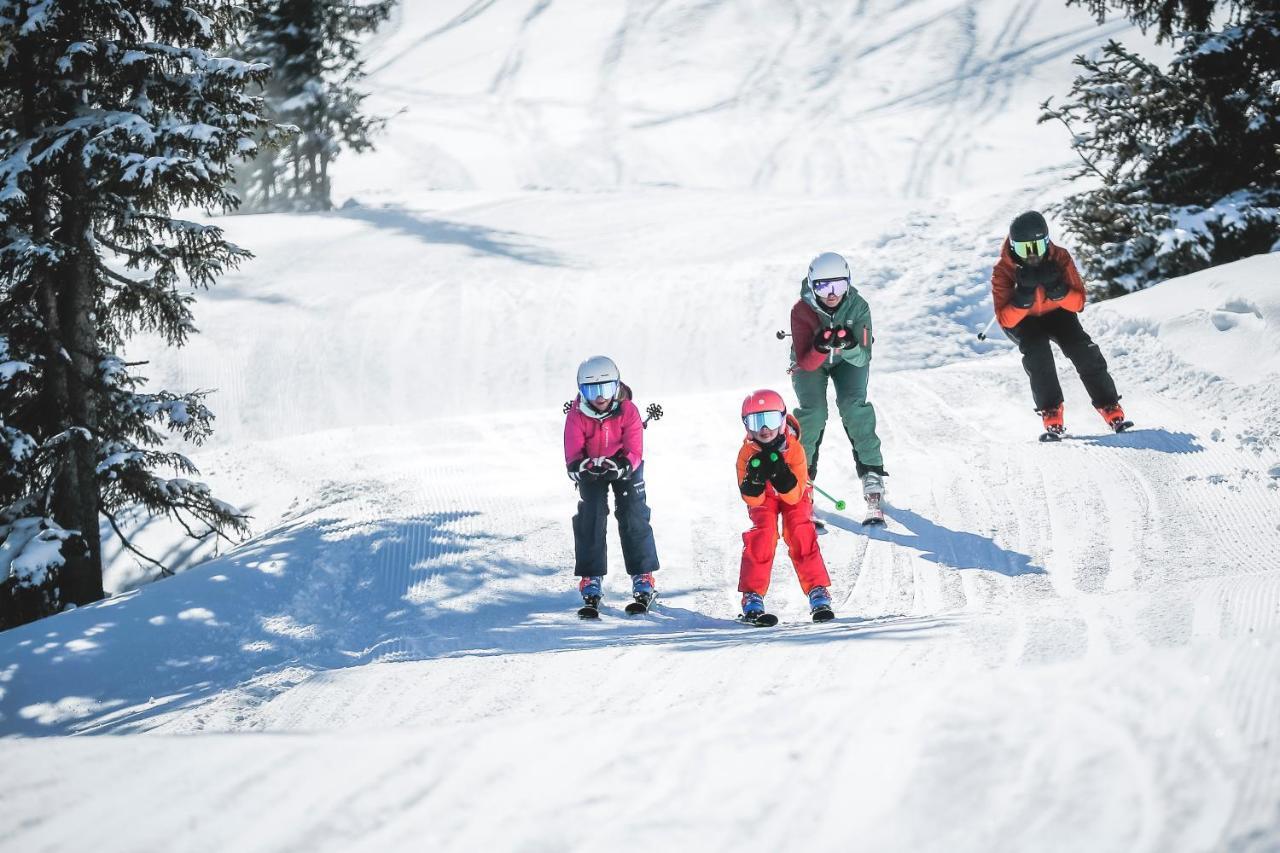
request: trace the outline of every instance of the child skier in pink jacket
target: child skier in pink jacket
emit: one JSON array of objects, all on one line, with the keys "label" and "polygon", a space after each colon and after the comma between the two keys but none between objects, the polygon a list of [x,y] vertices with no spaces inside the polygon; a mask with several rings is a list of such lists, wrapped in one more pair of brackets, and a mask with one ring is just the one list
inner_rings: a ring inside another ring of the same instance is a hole
[{"label": "child skier in pink jacket", "polygon": [[616,365],[607,357],[597,355],[581,363],[577,374],[579,393],[567,413],[564,434],[565,461],[570,478],[577,484],[580,499],[573,523],[575,542],[575,575],[580,578],[579,589],[586,605],[583,615],[589,616],[602,597],[602,580],[607,571],[606,531],[608,512],[607,494],[612,487],[625,567],[631,577],[633,597],[646,608],[656,596],[653,574],[659,567],[643,480],[643,424],[628,387],[621,383]]}]

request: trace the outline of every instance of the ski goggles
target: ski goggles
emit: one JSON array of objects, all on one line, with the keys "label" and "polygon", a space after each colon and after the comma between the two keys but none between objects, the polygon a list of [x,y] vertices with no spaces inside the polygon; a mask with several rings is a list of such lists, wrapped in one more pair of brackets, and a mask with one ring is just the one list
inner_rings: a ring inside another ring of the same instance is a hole
[{"label": "ski goggles", "polygon": [[1021,258],[1025,259],[1032,255],[1044,257],[1047,252],[1049,241],[1047,237],[1036,240],[1024,241],[1011,241],[1015,253]]},{"label": "ski goggles", "polygon": [[820,297],[826,297],[832,295],[842,296],[846,293],[850,285],[850,279],[845,277],[830,279],[820,279],[812,282],[811,286],[815,294]]},{"label": "ski goggles", "polygon": [[785,413],[780,411],[765,411],[752,413],[743,417],[744,426],[751,432],[757,432],[765,428],[773,430],[781,429],[785,418]]},{"label": "ski goggles", "polygon": [[580,391],[584,399],[592,401],[602,398],[610,399],[615,396],[619,387],[619,382],[615,380],[596,383],[587,383],[579,385]]}]

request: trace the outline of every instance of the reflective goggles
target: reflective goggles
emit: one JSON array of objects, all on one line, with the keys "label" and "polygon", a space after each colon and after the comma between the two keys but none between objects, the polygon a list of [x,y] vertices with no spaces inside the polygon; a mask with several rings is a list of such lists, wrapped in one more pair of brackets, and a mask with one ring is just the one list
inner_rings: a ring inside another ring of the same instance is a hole
[{"label": "reflective goggles", "polygon": [[614,380],[597,383],[587,383],[579,385],[580,392],[585,400],[592,401],[602,398],[610,399],[616,395],[619,385],[618,381]]},{"label": "reflective goggles", "polygon": [[1048,237],[1042,239],[1027,241],[1011,241],[1015,253],[1021,258],[1025,259],[1032,255],[1043,257],[1046,255],[1049,242]]},{"label": "reflective goggles", "polygon": [[776,430],[782,427],[786,414],[777,410],[751,413],[743,417],[743,423],[750,432],[757,432],[765,428]]},{"label": "reflective goggles", "polygon": [[812,282],[811,285],[815,294],[820,297],[825,297],[831,295],[843,296],[846,293],[850,285],[850,280],[846,277],[831,279],[820,279]]}]

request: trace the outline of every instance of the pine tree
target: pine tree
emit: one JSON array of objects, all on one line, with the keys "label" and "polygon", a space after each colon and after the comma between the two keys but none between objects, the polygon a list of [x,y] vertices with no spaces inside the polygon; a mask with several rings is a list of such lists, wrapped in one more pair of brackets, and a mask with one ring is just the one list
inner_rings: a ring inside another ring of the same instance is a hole
[{"label": "pine tree", "polygon": [[118,355],[127,338],[142,330],[180,347],[194,331],[191,296],[251,255],[225,239],[219,228],[176,217],[175,209],[234,209],[238,199],[226,188],[236,163],[279,133],[263,118],[261,101],[244,90],[265,78],[269,68],[218,55],[243,21],[241,8],[225,0],[185,0],[181,4],[134,0],[0,0],[0,368],[0,627],[103,597],[100,528],[104,521],[140,557],[116,521],[121,510],[137,506],[173,518],[197,538],[245,531],[247,517],[188,476],[199,472],[183,454],[163,449],[165,430],[198,444],[211,433],[212,417],[201,393],[147,392],[144,378]]},{"label": "pine tree", "polygon": [[[1067,125],[1083,164],[1074,177],[1091,179],[1096,188],[1072,196],[1053,210],[1077,243],[1077,254],[1102,295],[1117,295],[1165,279],[1270,250],[1280,239],[1280,103],[1276,88],[1280,78],[1280,3],[1233,4],[1233,16],[1219,29],[1177,33],[1178,52],[1166,69],[1113,41],[1104,48],[1099,59],[1076,58],[1086,73],[1075,80],[1066,104],[1058,109],[1046,100],[1041,121],[1058,120]],[[1161,28],[1207,22],[1213,4],[1136,4],[1140,22],[1158,21]],[[1168,16],[1175,5],[1185,14]]]},{"label": "pine tree", "polygon": [[[1157,43],[1168,40],[1178,31],[1205,31],[1209,29],[1211,18],[1218,0],[1124,0],[1067,0],[1067,6],[1083,6],[1093,13],[1100,24],[1104,22],[1108,11],[1113,10],[1121,12],[1144,33],[1155,26]],[[1239,9],[1240,3],[1229,3],[1231,9]]]},{"label": "pine tree", "polygon": [[272,120],[298,128],[298,133],[279,150],[264,150],[241,176],[241,184],[249,210],[331,210],[330,164],[344,148],[356,152],[372,149],[372,135],[386,123],[384,118],[366,116],[361,110],[366,95],[357,88],[365,73],[359,54],[359,38],[373,32],[389,17],[396,0],[372,0],[360,4],[349,0],[255,0],[250,4],[255,21],[239,53],[247,60],[270,64],[274,70],[264,92]]}]

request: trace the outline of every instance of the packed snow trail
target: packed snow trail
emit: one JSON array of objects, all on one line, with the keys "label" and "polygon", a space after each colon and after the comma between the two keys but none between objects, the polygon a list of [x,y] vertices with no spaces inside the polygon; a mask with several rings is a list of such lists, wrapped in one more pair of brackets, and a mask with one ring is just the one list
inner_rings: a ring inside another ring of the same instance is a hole
[{"label": "packed snow trail", "polygon": [[[99,849],[417,850],[422,849],[788,849],[1185,851],[1280,848],[1280,310],[1277,254],[1219,268],[1085,311],[1138,427],[1109,435],[1061,358],[1070,439],[1045,447],[1016,352],[997,335],[983,344],[989,270],[1009,218],[1057,193],[1070,154],[1060,133],[1034,123],[1038,102],[1069,85],[1069,56],[1117,32],[1053,3],[592,3],[407,3],[374,45],[375,101],[398,115],[375,156],[338,161],[339,209],[330,214],[233,217],[218,222],[259,257],[198,301],[199,336],[177,355],[134,343],[161,386],[215,388],[216,442],[194,454],[220,494],[247,505],[258,535],[214,556],[152,523],[138,537],[153,552],[203,564],[141,588],[132,559],[116,556],[109,579],[116,597],[0,636],[0,761],[6,769],[4,850],[78,849],[90,826]],[[875,315],[877,339],[871,386],[890,472],[886,527],[862,529],[847,440],[831,424],[818,482],[852,504],[845,515],[820,502],[837,620],[815,626],[783,552],[767,602],[783,623],[763,630],[735,622],[744,509],[732,478],[743,393],[770,384],[791,400],[783,329],[808,258],[825,249],[846,254]],[[600,623],[581,622],[571,573],[574,494],[561,460],[562,411],[579,359],[610,353],[641,403],[662,402],[667,415],[646,432],[646,473],[660,558],[660,607],[630,620],[616,544]]]}]

